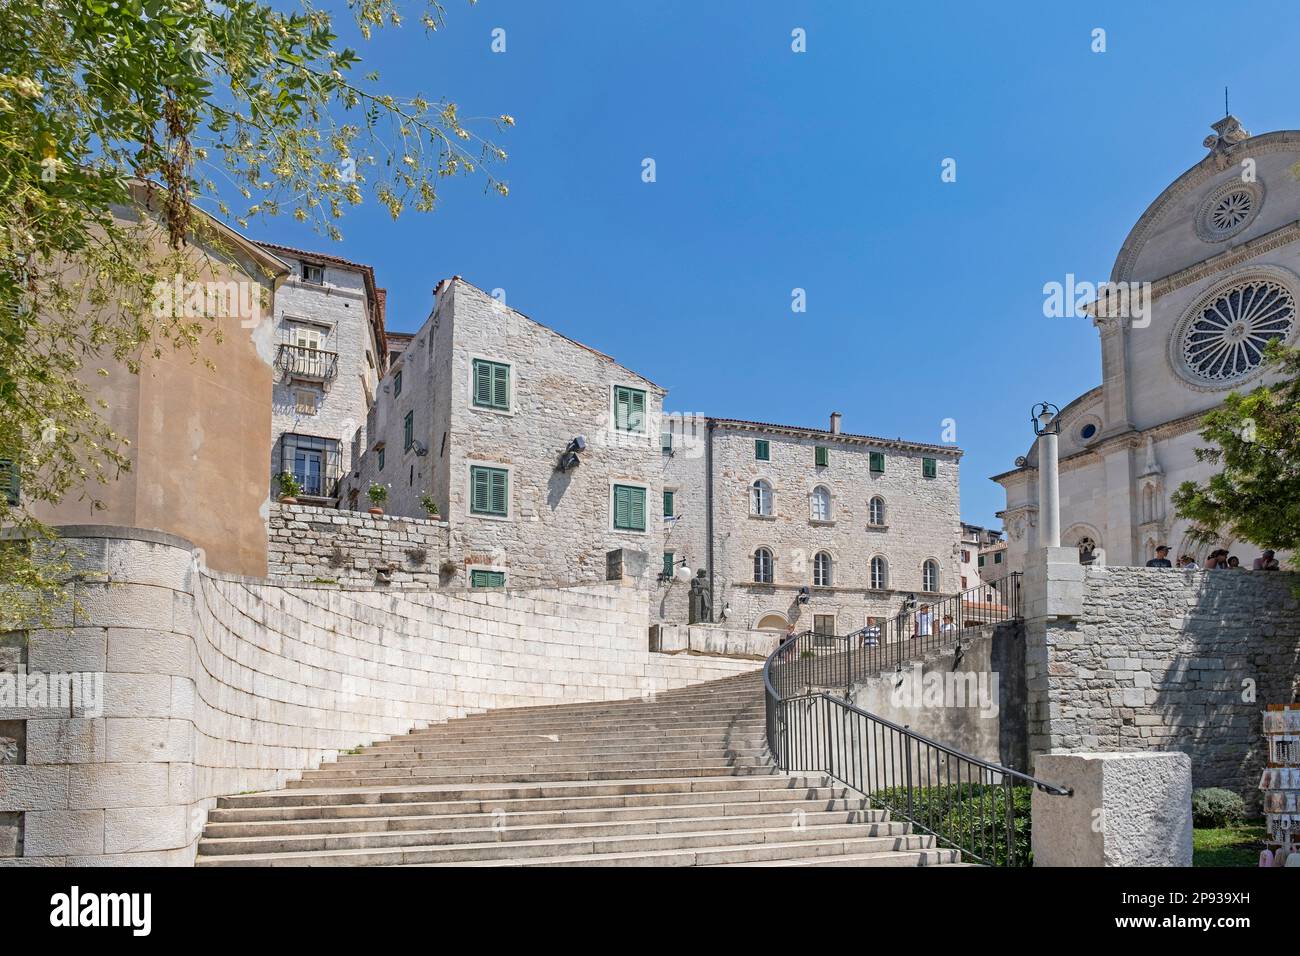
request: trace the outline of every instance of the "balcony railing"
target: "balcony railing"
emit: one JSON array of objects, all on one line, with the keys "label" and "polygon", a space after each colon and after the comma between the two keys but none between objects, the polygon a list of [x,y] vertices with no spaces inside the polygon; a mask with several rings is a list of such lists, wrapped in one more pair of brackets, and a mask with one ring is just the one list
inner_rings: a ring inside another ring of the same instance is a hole
[{"label": "balcony railing", "polygon": [[332,380],[337,374],[338,354],[333,352],[284,343],[279,346],[275,366],[287,377],[306,380],[326,382]]}]

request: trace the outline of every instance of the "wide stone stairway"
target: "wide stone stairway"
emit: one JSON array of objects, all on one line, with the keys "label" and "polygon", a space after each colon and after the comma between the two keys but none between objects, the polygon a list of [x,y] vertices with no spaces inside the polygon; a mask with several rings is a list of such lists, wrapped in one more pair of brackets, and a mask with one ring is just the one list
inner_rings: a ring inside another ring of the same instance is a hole
[{"label": "wide stone stairway", "polygon": [[786,775],[773,768],[765,750],[763,679],[759,671],[639,700],[496,710],[456,720],[373,745],[306,774],[287,790],[222,798],[211,813],[199,845],[198,865],[421,865],[426,866],[747,865],[915,866],[957,862],[959,855],[870,806],[868,801],[822,775]]}]

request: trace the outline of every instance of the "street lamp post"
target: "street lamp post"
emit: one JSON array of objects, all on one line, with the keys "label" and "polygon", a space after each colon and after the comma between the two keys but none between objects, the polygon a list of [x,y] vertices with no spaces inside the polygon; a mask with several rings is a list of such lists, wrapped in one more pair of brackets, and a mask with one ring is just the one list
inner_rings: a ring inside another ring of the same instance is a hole
[{"label": "street lamp post", "polygon": [[1046,548],[1060,548],[1060,497],[1058,464],[1059,408],[1046,402],[1035,405],[1030,416],[1038,441],[1039,493],[1039,546]]}]

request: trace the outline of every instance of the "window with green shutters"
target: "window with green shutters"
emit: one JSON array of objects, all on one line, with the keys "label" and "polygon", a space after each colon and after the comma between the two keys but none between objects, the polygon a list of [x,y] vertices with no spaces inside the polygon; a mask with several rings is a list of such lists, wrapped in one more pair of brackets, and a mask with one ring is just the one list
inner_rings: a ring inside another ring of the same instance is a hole
[{"label": "window with green shutters", "polygon": [[473,405],[498,410],[509,410],[510,372],[509,365],[474,358],[473,365]]},{"label": "window with green shutters", "polygon": [[661,434],[661,450],[665,453],[671,454],[673,449],[672,435],[671,432],[665,432]]},{"label": "window with green shutters", "polygon": [[883,453],[877,452],[871,452],[869,455],[869,470],[873,473],[884,473],[885,469],[885,457]]},{"label": "window with green shutters", "polygon": [[937,475],[937,460],[933,458],[922,458],[923,472],[923,477],[928,478],[935,478]]},{"label": "window with green shutters", "polygon": [[663,559],[662,573],[665,578],[672,578],[674,569],[675,558],[673,552],[663,552]]},{"label": "window with green shutters", "polygon": [[670,517],[674,516],[675,492],[670,490],[663,491],[663,516]]},{"label": "window with green shutters", "polygon": [[762,461],[770,461],[770,446],[768,440],[755,440],[755,459]]},{"label": "window with green shutters", "polygon": [[394,398],[400,396],[402,389],[402,371],[398,370],[394,375],[393,386],[393,392]]},{"label": "window with green shutters", "polygon": [[983,568],[985,565],[985,555],[978,555],[978,567]]},{"label": "window with green shutters", "polygon": [[505,573],[500,571],[480,570],[471,570],[471,587],[503,587],[505,583]]},{"label": "window with green shutters", "polygon": [[646,426],[646,391],[616,385],[614,392],[614,421],[616,430],[629,432],[644,433]]},{"label": "window with green shutters", "polygon": [[479,466],[471,466],[471,513],[498,516],[508,516],[508,472],[504,469]]},{"label": "window with green shutters", "polygon": [[377,449],[377,467],[379,471],[383,471],[385,464],[385,447],[381,447]]},{"label": "window with green shutters", "polygon": [[413,410],[407,412],[404,418],[404,450],[409,450],[412,446],[414,442],[413,421]]},{"label": "window with green shutters", "polygon": [[18,465],[10,459],[0,459],[0,490],[4,495],[6,500],[10,506],[18,506],[20,498],[20,471]]},{"label": "window with green shutters", "polygon": [[829,464],[829,449],[825,446],[816,446],[815,451],[815,465],[818,467],[827,467]]},{"label": "window with green shutters", "polygon": [[613,485],[613,496],[614,529],[621,530],[646,531],[646,489],[642,487],[619,485]]}]

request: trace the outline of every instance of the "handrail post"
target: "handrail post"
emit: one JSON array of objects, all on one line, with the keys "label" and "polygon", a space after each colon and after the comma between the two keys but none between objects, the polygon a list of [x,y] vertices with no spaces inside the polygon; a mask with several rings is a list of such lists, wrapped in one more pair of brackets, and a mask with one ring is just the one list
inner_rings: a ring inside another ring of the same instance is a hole
[{"label": "handrail post", "polygon": [[913,770],[911,748],[911,741],[908,735],[903,735],[905,772],[908,814],[909,819],[914,817],[913,806]]},{"label": "handrail post", "polygon": [[1013,789],[1011,777],[1003,773],[1003,783],[1005,806],[1006,843],[1008,867],[1015,865],[1015,846]]}]

